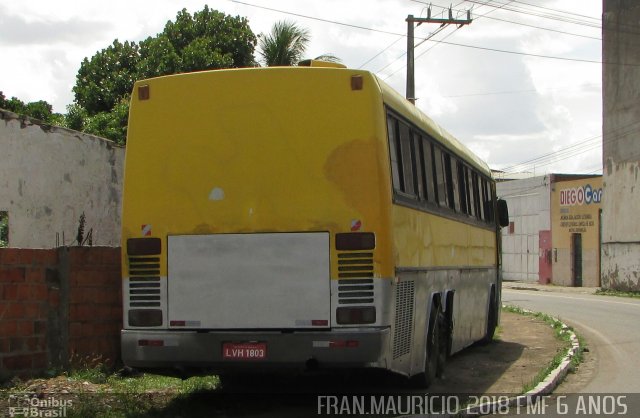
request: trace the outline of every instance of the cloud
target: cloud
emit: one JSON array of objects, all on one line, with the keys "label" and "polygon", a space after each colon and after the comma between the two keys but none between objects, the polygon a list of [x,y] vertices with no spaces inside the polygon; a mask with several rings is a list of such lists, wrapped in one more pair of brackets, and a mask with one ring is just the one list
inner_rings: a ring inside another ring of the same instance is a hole
[{"label": "cloud", "polygon": [[59,43],[88,44],[97,39],[101,39],[105,33],[113,29],[113,24],[103,21],[87,20],[75,18],[62,20],[50,20],[44,19],[28,20],[23,17],[9,12],[4,8],[0,7],[0,44],[13,46],[48,45]]}]

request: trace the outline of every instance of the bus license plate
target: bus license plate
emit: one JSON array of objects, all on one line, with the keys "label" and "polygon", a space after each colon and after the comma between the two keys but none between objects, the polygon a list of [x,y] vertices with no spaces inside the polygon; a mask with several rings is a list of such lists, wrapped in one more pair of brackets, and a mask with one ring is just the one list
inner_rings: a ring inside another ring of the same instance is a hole
[{"label": "bus license plate", "polygon": [[223,359],[238,360],[263,360],[266,358],[267,344],[263,342],[256,343],[223,343]]}]

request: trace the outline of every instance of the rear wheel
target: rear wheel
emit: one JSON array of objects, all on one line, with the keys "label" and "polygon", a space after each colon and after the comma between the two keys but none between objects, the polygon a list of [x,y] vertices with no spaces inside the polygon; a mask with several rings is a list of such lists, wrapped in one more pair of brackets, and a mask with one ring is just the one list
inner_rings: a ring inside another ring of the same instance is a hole
[{"label": "rear wheel", "polygon": [[496,300],[495,296],[495,292],[493,290],[491,291],[489,307],[487,315],[487,327],[485,336],[481,342],[485,344],[490,343],[493,339],[497,325],[497,320],[498,316]]},{"label": "rear wheel", "polygon": [[420,373],[411,377],[410,381],[411,387],[423,389],[427,388],[439,377],[443,375],[445,362],[447,353],[447,336],[444,334],[447,327],[445,325],[446,320],[443,314],[436,307],[433,311],[430,317],[430,325],[427,339],[426,350],[426,357],[424,365],[424,370]]}]

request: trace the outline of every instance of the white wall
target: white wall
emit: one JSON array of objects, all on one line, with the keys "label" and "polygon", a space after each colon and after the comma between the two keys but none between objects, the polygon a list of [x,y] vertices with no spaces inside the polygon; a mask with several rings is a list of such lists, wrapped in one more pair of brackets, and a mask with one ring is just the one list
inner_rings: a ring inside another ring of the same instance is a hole
[{"label": "white wall", "polygon": [[537,281],[539,268],[539,230],[550,230],[550,176],[541,176],[527,179],[498,182],[496,188],[498,197],[506,200],[508,205],[510,222],[514,222],[514,233],[509,233],[509,227],[502,228],[502,250],[503,278],[509,280]]},{"label": "white wall", "polygon": [[[21,248],[51,248],[56,246],[58,236],[60,245],[71,245],[77,234],[80,216],[84,211],[86,219],[85,233],[93,229],[93,245],[120,246],[121,204],[124,149],[105,139],[58,127],[52,127],[31,119],[0,109],[0,211],[7,211],[9,215],[9,246]],[[65,243],[61,241],[64,232]]]}]

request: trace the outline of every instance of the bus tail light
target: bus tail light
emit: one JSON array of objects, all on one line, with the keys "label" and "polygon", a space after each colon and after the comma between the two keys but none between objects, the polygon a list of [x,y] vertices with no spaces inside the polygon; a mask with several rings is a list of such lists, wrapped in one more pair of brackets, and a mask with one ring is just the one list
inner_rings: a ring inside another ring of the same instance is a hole
[{"label": "bus tail light", "polygon": [[366,307],[341,307],[336,309],[336,320],[338,324],[372,324],[376,322],[376,312],[375,307],[371,306]]},{"label": "bus tail light", "polygon": [[335,240],[336,250],[343,251],[366,250],[371,250],[375,248],[375,234],[370,232],[354,232],[350,233],[336,233]]},{"label": "bus tail light", "polygon": [[129,326],[140,327],[153,327],[162,325],[162,311],[157,309],[132,309],[128,311],[128,320]]},{"label": "bus tail light", "polygon": [[156,255],[161,254],[161,242],[160,238],[131,238],[127,240],[127,254],[133,256],[139,256]]}]

